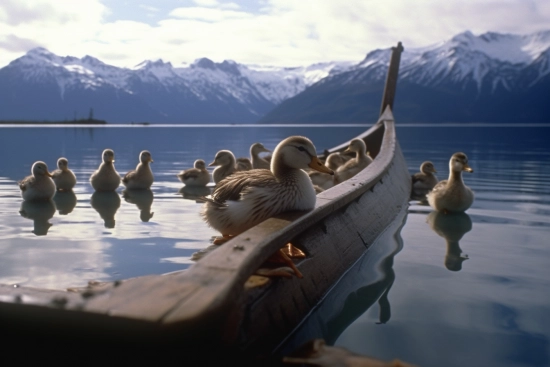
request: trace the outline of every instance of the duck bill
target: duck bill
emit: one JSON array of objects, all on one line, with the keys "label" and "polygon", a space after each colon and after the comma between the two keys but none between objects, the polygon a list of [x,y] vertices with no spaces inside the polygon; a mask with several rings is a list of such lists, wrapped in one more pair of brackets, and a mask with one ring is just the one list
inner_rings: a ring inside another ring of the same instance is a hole
[{"label": "duck bill", "polygon": [[49,177],[53,177],[53,174],[47,171],[46,171],[45,175]]},{"label": "duck bill", "polygon": [[320,172],[325,173],[332,175],[334,175],[334,172],[330,169],[325,166],[319,159],[318,157],[314,156],[313,156],[310,163],[309,162],[309,167],[315,170]]},{"label": "duck bill", "polygon": [[216,161],[211,162],[208,166],[210,166],[208,167],[215,166],[216,165]]},{"label": "duck bill", "polygon": [[465,171],[471,173],[475,172],[474,171],[470,166],[466,165],[465,165],[463,169]]}]

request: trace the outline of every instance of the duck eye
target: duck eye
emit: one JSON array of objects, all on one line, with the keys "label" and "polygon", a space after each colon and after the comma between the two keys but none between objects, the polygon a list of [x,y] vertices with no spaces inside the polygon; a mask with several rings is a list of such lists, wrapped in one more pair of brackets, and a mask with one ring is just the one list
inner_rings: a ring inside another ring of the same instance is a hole
[{"label": "duck eye", "polygon": [[303,152],[307,150],[302,146],[298,146],[300,147],[297,147],[298,150]]}]

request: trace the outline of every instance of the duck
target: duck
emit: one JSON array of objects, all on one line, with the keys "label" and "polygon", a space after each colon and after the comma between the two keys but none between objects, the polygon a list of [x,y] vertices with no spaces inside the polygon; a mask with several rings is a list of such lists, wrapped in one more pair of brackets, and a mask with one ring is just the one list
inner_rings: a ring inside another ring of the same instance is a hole
[{"label": "duck", "polygon": [[62,157],[57,160],[57,169],[52,172],[52,178],[55,184],[58,191],[71,191],[75,186],[77,181],[74,172],[68,168],[68,158]]},{"label": "duck", "polygon": [[462,171],[473,173],[473,169],[468,165],[468,158],[466,154],[462,152],[457,152],[452,155],[449,162],[449,179],[439,181],[427,195],[427,200],[430,206],[437,211],[445,213],[454,212],[464,212],[471,206],[474,200],[474,193],[471,188],[465,185],[462,176]]},{"label": "duck", "polygon": [[412,180],[412,186],[413,190],[431,190],[438,183],[438,179],[435,173],[437,173],[436,169],[431,161],[424,161],[420,167],[420,172],[415,173],[411,176]]},{"label": "duck", "polygon": [[18,182],[22,197],[24,201],[46,201],[52,199],[56,191],[56,185],[52,179],[52,175],[48,170],[46,163],[42,161],[36,161],[32,166],[30,175],[24,178]]},{"label": "duck", "polygon": [[206,167],[205,161],[201,159],[194,160],[194,167],[186,170],[181,171],[177,176],[180,181],[187,186],[198,187],[204,187],[211,181],[211,176]]},{"label": "duck", "polygon": [[271,150],[268,149],[263,146],[263,144],[257,142],[253,144],[252,144],[250,148],[250,153],[252,165],[253,169],[270,169],[270,162],[266,160],[259,156],[259,153],[263,152],[267,152],[271,153]]},{"label": "duck", "polygon": [[240,157],[236,159],[236,170],[239,171],[244,171],[253,169],[253,167],[252,163],[249,158],[245,157]]},{"label": "duck", "polygon": [[355,158],[350,159],[336,170],[334,178],[334,183],[337,184],[343,182],[348,179],[352,177],[372,163],[373,159],[367,154],[367,148],[366,144],[363,139],[357,138],[350,141],[348,148],[343,152],[344,154],[352,152],[355,152],[356,154]]},{"label": "duck", "polygon": [[122,178],[122,182],[124,186],[128,189],[150,189],[151,185],[153,184],[154,178],[150,165],[153,161],[150,151],[144,150],[140,152],[139,158],[139,162],[135,170],[130,171]]},{"label": "duck", "polygon": [[343,165],[352,158],[350,155],[344,154],[340,152],[333,152],[328,155],[325,162],[325,166],[326,166],[334,171],[336,171],[339,167]]},{"label": "duck", "polygon": [[105,149],[102,153],[102,162],[99,167],[90,177],[90,182],[95,191],[115,191],[119,187],[121,180],[119,173],[116,170],[114,166],[115,159],[114,158],[114,151],[111,149]]},{"label": "duck", "polygon": [[223,179],[237,171],[236,170],[236,160],[234,155],[231,151],[227,150],[221,150],[216,153],[214,160],[208,166],[217,166],[212,173],[212,177],[215,184],[217,184]]}]

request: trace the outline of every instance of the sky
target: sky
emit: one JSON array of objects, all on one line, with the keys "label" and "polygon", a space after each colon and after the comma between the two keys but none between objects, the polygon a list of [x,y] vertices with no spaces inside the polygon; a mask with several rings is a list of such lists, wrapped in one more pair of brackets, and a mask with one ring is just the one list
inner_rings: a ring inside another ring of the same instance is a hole
[{"label": "sky", "polygon": [[39,45],[60,56],[93,56],[108,64],[131,68],[143,61],[161,59],[175,66],[205,57],[217,62],[232,60],[245,64],[281,66],[303,66],[326,61],[360,61],[371,50],[392,47],[400,40],[406,49],[427,46],[448,40],[457,34],[468,30],[477,35],[490,31],[502,33],[527,34],[550,29],[550,0],[283,0],[240,0],[234,1],[212,0],[0,0],[0,68]]}]

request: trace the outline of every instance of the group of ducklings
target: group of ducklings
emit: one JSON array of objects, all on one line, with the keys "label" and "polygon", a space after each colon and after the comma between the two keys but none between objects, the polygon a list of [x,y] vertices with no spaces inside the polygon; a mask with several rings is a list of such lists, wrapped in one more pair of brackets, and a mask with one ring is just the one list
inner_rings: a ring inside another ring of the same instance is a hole
[{"label": "group of ducklings", "polygon": [[438,181],[436,174],[437,172],[432,162],[426,161],[421,164],[419,172],[412,175],[412,193],[418,193],[421,198],[426,200],[431,207],[438,212],[449,213],[453,212],[458,213],[463,212],[470,208],[474,200],[474,193],[471,188],[465,185],[462,176],[462,171],[472,173],[473,169],[469,165],[468,158],[464,152],[457,152],[452,155],[449,162],[449,176],[447,180]]}]

